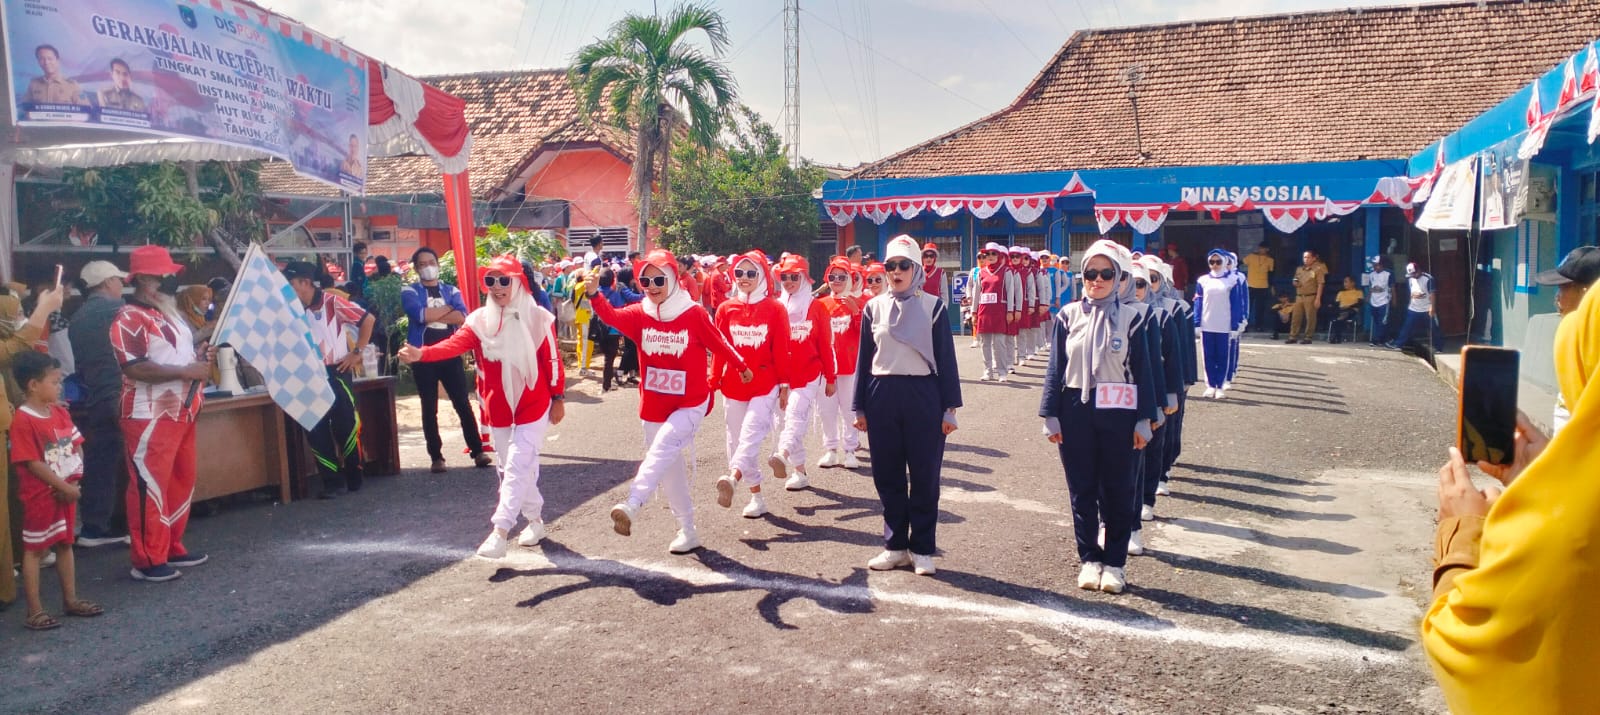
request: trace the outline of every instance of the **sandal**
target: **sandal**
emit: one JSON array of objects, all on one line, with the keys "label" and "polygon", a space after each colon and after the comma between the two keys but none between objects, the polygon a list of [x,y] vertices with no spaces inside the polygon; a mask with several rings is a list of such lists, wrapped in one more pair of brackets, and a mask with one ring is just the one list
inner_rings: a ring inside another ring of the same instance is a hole
[{"label": "sandal", "polygon": [[51,630],[60,627],[61,623],[47,612],[41,611],[28,616],[25,622],[26,629],[37,631]]},{"label": "sandal", "polygon": [[84,600],[79,600],[64,604],[64,612],[66,616],[81,617],[94,617],[102,615],[104,611],[102,607],[94,603]]}]

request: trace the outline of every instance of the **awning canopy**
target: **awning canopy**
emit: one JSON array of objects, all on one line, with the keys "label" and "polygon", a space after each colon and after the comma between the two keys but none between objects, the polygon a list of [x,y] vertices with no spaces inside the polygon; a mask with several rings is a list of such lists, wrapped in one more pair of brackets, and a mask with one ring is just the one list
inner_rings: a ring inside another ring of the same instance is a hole
[{"label": "awning canopy", "polygon": [[1297,164],[1109,169],[998,175],[976,175],[920,178],[828,181],[823,188],[822,203],[829,216],[841,227],[861,216],[881,226],[892,214],[906,220],[928,211],[945,217],[966,209],[979,219],[988,219],[1003,209],[1021,223],[1033,222],[1063,197],[1090,196],[1102,234],[1122,223],[1145,235],[1157,231],[1171,211],[1205,211],[1217,216],[1225,212],[1261,210],[1269,223],[1283,232],[1292,232],[1310,220],[1348,214],[1364,205],[1387,205],[1410,209],[1412,187],[1406,180],[1403,160]]}]

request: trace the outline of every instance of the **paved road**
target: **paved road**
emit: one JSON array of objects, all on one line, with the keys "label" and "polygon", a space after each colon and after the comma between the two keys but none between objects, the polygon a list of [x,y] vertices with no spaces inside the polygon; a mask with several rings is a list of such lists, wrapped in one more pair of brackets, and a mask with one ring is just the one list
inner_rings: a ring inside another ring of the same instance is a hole
[{"label": "paved road", "polygon": [[[1009,386],[964,381],[966,408],[947,455],[937,577],[868,572],[863,565],[881,546],[877,504],[869,477],[840,470],[824,470],[807,493],[774,493],[771,517],[751,521],[715,506],[712,482],[721,464],[720,409],[702,429],[695,492],[705,550],[679,558],[664,552],[676,526],[659,499],[644,510],[630,539],[614,535],[608,517],[642,451],[632,394],[595,395],[592,381],[573,388],[569,420],[550,434],[542,479],[551,534],[542,549],[519,549],[499,563],[473,558],[493,502],[493,473],[467,469],[431,476],[415,429],[405,434],[405,475],[378,479],[355,498],[280,506],[263,497],[193,521],[191,544],[214,557],[172,584],[133,584],[122,551],[80,551],[81,591],[108,606],[107,616],[42,634],[23,631],[20,606],[0,616],[0,712],[238,712],[723,711],[742,705],[776,712],[903,711],[1031,711],[1187,713],[1443,712],[1416,644],[1416,624],[1428,587],[1435,468],[1451,435],[1452,395],[1433,373],[1410,357],[1349,346],[1291,346],[1251,341],[1245,346],[1242,379],[1226,401],[1192,401],[1188,446],[1148,536],[1153,553],[1129,562],[1130,593],[1116,597],[1077,590],[1065,483],[1053,450],[1037,433],[1038,366]],[[964,374],[978,374],[978,356],[959,344]]]}]

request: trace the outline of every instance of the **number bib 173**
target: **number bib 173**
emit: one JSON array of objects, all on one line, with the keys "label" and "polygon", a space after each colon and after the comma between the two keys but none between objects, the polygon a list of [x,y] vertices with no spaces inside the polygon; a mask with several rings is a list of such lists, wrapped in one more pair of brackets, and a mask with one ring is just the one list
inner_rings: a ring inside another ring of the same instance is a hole
[{"label": "number bib 173", "polygon": [[658,393],[681,396],[685,394],[686,386],[686,375],[684,371],[655,368],[646,369],[645,389]]},{"label": "number bib 173", "polygon": [[1098,383],[1095,387],[1095,407],[1101,409],[1135,409],[1137,396],[1136,387],[1130,383]]}]

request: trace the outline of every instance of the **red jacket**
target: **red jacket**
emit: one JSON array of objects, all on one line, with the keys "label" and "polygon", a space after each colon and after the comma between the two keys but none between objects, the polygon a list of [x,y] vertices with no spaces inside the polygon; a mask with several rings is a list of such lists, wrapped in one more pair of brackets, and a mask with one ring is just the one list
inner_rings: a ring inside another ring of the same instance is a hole
[{"label": "red jacket", "polygon": [[619,308],[612,308],[607,300],[591,301],[593,311],[600,320],[638,344],[638,358],[641,365],[640,418],[648,422],[664,422],[674,411],[707,403],[710,393],[708,377],[708,350],[732,365],[736,372],[742,372],[746,367],[742,359],[722,336],[703,307],[695,304],[672,321],[662,322],[645,315],[641,303]]},{"label": "red jacket", "polygon": [[564,367],[559,355],[551,355],[551,340],[542,341],[537,353],[541,371],[540,380],[524,389],[513,412],[505,394],[501,376],[502,363],[488,360],[483,356],[480,338],[467,326],[463,326],[442,342],[421,348],[422,361],[430,362],[448,359],[469,351],[473,352],[478,372],[478,387],[481,400],[486,407],[485,426],[502,428],[533,423],[544,417],[551,403],[551,396],[564,393],[565,381]]},{"label": "red jacket", "polygon": [[717,309],[715,323],[755,376],[749,384],[742,382],[735,367],[714,356],[712,372],[714,387],[719,387],[730,400],[748,401],[755,397],[768,394],[781,383],[788,384],[782,377],[781,362],[791,351],[787,311],[776,299],[767,298],[753,304],[734,299],[727,300]]},{"label": "red jacket", "polygon": [[856,371],[861,329],[860,307],[853,298],[841,298],[831,295],[820,299],[829,317],[829,324],[832,337],[836,371],[840,375],[854,375]]},{"label": "red jacket", "polygon": [[788,362],[788,384],[796,388],[805,387],[820,375],[830,384],[835,382],[837,373],[835,365],[832,332],[828,311],[820,300],[812,299],[805,320],[790,324],[790,358]]}]

